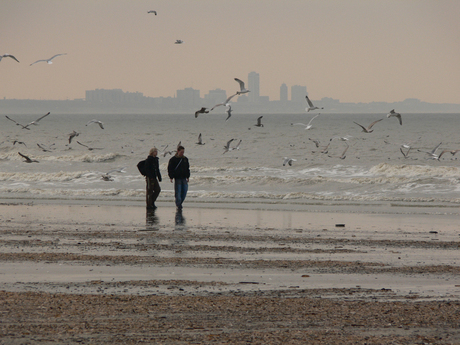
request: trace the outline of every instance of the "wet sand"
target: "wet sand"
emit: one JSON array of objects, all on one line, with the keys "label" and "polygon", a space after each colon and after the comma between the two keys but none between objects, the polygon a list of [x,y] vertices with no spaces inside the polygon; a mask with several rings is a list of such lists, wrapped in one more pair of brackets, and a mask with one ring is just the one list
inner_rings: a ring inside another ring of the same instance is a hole
[{"label": "wet sand", "polygon": [[460,344],[460,233],[458,210],[450,208],[407,208],[389,205],[370,205],[359,209],[353,205],[297,205],[293,207],[267,204],[254,206],[194,203],[178,214],[167,202],[148,214],[142,206],[10,203],[0,205],[0,292],[2,296],[0,335],[3,343],[246,343],[352,343],[356,344],[415,343]]}]

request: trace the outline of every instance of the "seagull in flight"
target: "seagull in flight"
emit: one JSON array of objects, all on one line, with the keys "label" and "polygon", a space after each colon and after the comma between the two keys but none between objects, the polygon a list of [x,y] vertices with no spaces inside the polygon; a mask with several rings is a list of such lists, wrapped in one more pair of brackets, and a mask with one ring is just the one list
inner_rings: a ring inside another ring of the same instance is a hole
[{"label": "seagull in flight", "polygon": [[261,119],[264,117],[262,116],[261,116],[257,118],[257,122],[254,126],[260,127],[264,127],[265,126],[261,123]]},{"label": "seagull in flight", "polygon": [[417,150],[420,152],[424,152],[430,156],[429,158],[439,160],[440,155],[437,155],[436,152],[439,147],[442,143],[442,142],[440,143],[430,151],[425,151]]},{"label": "seagull in flight", "polygon": [[73,132],[69,134],[69,144],[70,144],[73,138],[77,136],[79,136],[80,133],[79,133],[74,130],[73,131]]},{"label": "seagull in flight", "polygon": [[324,109],[323,107],[321,108],[314,106],[310,99],[309,99],[308,95],[305,96],[309,107],[305,109],[307,110],[307,112],[318,109]]},{"label": "seagull in flight", "polygon": [[101,150],[104,148],[96,148],[90,147],[86,145],[81,143],[78,141],[76,141],[78,144],[87,148],[89,148],[87,149],[91,151],[94,150]]},{"label": "seagull in flight", "polygon": [[[346,158],[346,155],[345,155],[349,147],[349,146],[346,142],[346,147],[341,156],[338,156],[338,158],[342,159],[342,160]],[[332,156],[328,155],[328,157],[332,157],[331,158],[335,156]]]},{"label": "seagull in flight", "polygon": [[29,65],[31,66],[37,63],[42,62],[48,62],[46,63],[51,64],[53,63],[52,60],[57,57],[59,56],[66,55],[66,53],[62,53],[64,54],[57,54],[48,59],[44,59],[38,60]]},{"label": "seagull in flight", "polygon": [[183,40],[177,39],[175,42],[175,44],[182,44],[183,42]]},{"label": "seagull in flight", "polygon": [[312,128],[312,124],[311,124],[313,120],[321,114],[322,113],[319,113],[313,117],[309,122],[308,124],[298,123],[291,123],[291,126],[300,125],[305,126],[305,130],[308,130]]},{"label": "seagull in flight", "polygon": [[225,121],[228,121],[231,116],[232,109],[230,104],[229,106],[228,104],[228,109],[226,111],[228,116],[227,117]]},{"label": "seagull in flight", "polygon": [[14,140],[13,143],[13,147],[16,143],[24,145],[26,147],[28,146],[22,141]]},{"label": "seagull in flight", "polygon": [[22,127],[22,129],[25,129],[30,130],[29,126],[33,125],[37,126],[39,121],[50,114],[50,112],[48,112],[48,113],[33,121],[25,125],[23,125],[19,123],[5,115],[6,118],[13,122],[17,125]]},{"label": "seagull in flight", "polygon": [[227,98],[225,102],[217,104],[218,105],[213,106],[210,110],[211,111],[217,107],[220,106],[227,106],[227,107],[231,104],[229,103],[232,98],[238,94],[234,94]]},{"label": "seagull in flight", "polygon": [[25,159],[25,161],[23,162],[30,163],[37,162],[37,163],[40,161],[32,159],[27,156],[22,154],[19,151],[18,153],[19,155]]},{"label": "seagull in flight", "polygon": [[46,147],[43,145],[41,145],[37,143],[37,145],[42,151],[47,152],[51,152],[52,149],[50,148],[55,145],[54,143],[47,147]]},{"label": "seagull in flight", "polygon": [[19,60],[14,56],[10,54],[2,54],[4,55],[0,55],[0,62],[3,58],[7,57],[11,58],[18,62],[19,64]]},{"label": "seagull in flight", "polygon": [[394,109],[393,109],[387,114],[387,118],[393,117],[397,117],[399,121],[400,125],[402,125],[402,119],[401,114],[394,111]]},{"label": "seagull in flight", "polygon": [[292,164],[295,160],[296,161],[298,160],[287,157],[284,157],[283,165],[284,167],[287,163],[290,166],[292,166]]},{"label": "seagull in flight", "polygon": [[236,94],[238,95],[250,92],[251,91],[245,88],[245,83],[241,80],[237,78],[234,78],[234,80],[238,82],[240,86],[240,91],[236,91],[238,92]]},{"label": "seagull in flight", "polygon": [[93,123],[97,123],[100,127],[102,129],[104,129],[103,124],[104,123],[98,120],[94,119],[89,121],[84,125],[87,126]]},{"label": "seagull in flight", "polygon": [[198,142],[196,144],[200,145],[204,145],[206,144],[202,142],[202,134],[200,133],[198,137]]},{"label": "seagull in flight", "polygon": [[230,144],[236,139],[230,139],[224,147],[225,152],[224,150],[223,154],[233,149],[230,146]]},{"label": "seagull in flight", "polygon": [[126,165],[125,167],[117,168],[113,169],[102,175],[102,179],[105,181],[113,181],[113,179],[110,175],[111,173],[116,172],[125,173]]},{"label": "seagull in flight", "polygon": [[356,124],[362,128],[362,132],[369,133],[373,132],[372,127],[378,122],[383,120],[384,119],[381,119],[377,120],[371,123],[367,128],[362,125],[359,124],[353,121]]},{"label": "seagull in flight", "polygon": [[146,13],[154,13],[156,17],[157,14],[157,11],[153,10],[151,10]]},{"label": "seagull in flight", "polygon": [[202,107],[201,109],[195,112],[195,118],[197,118],[199,114],[209,113],[209,112],[206,107]]}]

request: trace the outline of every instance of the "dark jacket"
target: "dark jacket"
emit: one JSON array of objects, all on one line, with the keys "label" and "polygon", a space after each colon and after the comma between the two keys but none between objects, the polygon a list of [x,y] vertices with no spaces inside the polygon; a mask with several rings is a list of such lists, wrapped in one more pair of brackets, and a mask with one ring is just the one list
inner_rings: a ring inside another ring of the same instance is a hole
[{"label": "dark jacket", "polygon": [[146,176],[150,178],[158,178],[158,181],[162,182],[162,178],[159,167],[159,159],[158,157],[154,157],[149,155],[146,160]]},{"label": "dark jacket", "polygon": [[190,170],[188,158],[184,156],[182,158],[176,157],[178,156],[174,156],[169,160],[168,169],[168,175],[172,180],[173,178],[182,179],[189,178],[190,176]]}]

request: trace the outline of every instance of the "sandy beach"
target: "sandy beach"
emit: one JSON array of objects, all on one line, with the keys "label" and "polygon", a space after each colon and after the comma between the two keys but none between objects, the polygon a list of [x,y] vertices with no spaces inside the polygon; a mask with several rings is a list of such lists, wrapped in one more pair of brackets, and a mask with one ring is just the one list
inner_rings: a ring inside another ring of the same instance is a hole
[{"label": "sandy beach", "polygon": [[123,207],[120,202],[106,205],[53,202],[38,204],[23,200],[0,204],[1,218],[0,232],[1,339],[4,344],[50,343],[217,343],[404,344],[460,344],[460,278],[458,210],[454,208],[411,208],[409,216],[401,205],[377,204],[358,209],[353,205],[273,205],[269,203],[255,205],[190,202],[180,214],[166,201],[154,212],[148,212],[138,203]]}]

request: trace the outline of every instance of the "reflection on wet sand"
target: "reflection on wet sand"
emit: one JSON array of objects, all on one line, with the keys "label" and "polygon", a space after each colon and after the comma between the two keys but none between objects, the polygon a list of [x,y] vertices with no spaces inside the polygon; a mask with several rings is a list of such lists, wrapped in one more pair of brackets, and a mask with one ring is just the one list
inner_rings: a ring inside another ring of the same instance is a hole
[{"label": "reflection on wet sand", "polygon": [[158,230],[159,219],[156,213],[155,214],[155,210],[147,209],[146,214],[146,229],[149,230]]},{"label": "reflection on wet sand", "polygon": [[177,209],[176,212],[175,217],[175,221],[176,229],[180,229],[184,227],[186,223],[185,221],[185,217],[183,216],[182,211],[181,209]]}]

